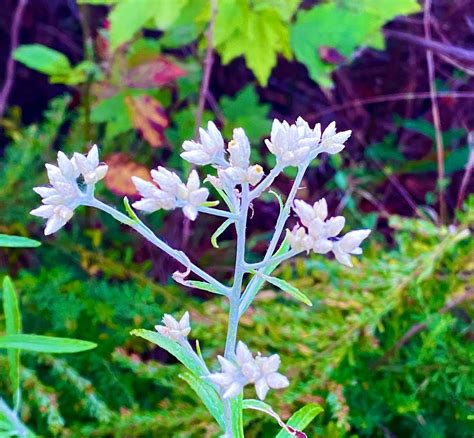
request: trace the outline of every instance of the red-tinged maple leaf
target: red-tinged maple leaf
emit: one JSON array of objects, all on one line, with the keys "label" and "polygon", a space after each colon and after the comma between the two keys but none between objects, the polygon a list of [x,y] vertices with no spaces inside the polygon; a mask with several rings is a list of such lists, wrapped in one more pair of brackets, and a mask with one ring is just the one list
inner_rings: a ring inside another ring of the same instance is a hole
[{"label": "red-tinged maple leaf", "polygon": [[145,180],[151,181],[149,171],[146,167],[135,162],[126,153],[115,153],[106,157],[105,162],[109,167],[108,171],[104,179],[105,184],[109,190],[119,196],[126,196],[133,197],[139,195],[131,178],[133,176],[137,176]]},{"label": "red-tinged maple leaf", "polygon": [[157,100],[147,95],[143,95],[136,97],[126,96],[125,102],[129,110],[131,119],[134,126],[141,134],[148,143],[153,147],[158,147],[163,145],[165,139],[164,135],[164,131],[168,124],[168,119],[164,110],[160,102]]},{"label": "red-tinged maple leaf", "polygon": [[177,79],[186,75],[186,71],[174,63],[169,59],[163,56],[160,56],[154,59],[149,60],[129,69],[127,73],[126,72],[125,82],[129,87],[136,88],[153,88],[160,87],[173,82]]}]

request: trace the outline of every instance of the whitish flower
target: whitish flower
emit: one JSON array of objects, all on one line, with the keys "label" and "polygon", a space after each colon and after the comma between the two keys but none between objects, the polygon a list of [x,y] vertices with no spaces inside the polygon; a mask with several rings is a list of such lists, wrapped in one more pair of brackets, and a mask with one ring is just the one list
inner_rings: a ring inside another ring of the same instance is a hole
[{"label": "whitish flower", "polygon": [[342,230],[345,224],[345,219],[341,216],[334,217],[327,220],[328,213],[327,204],[324,198],[315,203],[311,206],[302,200],[295,200],[294,205],[294,209],[298,215],[302,223],[307,227],[309,235],[313,242],[312,248],[314,252],[324,254],[330,251],[333,245],[331,239],[337,236]]},{"label": "whitish flower", "polygon": [[74,161],[67,158],[64,153],[58,151],[58,166],[47,164],[45,165],[51,187],[37,187],[33,190],[41,196],[43,205],[31,211],[30,214],[47,219],[44,235],[49,235],[55,232],[61,228],[71,219],[74,210],[80,203],[81,198],[83,194],[79,188],[76,181],[80,173]]},{"label": "whitish flower", "polygon": [[208,189],[200,187],[200,179],[195,169],[190,174],[186,185],[182,184],[178,186],[178,199],[183,208],[183,212],[189,219],[194,221],[196,219],[198,212],[198,207],[205,203],[209,195]]},{"label": "whitish flower", "polygon": [[182,182],[178,175],[162,167],[158,167],[158,170],[152,170],[151,175],[155,184],[137,177],[131,177],[142,198],[132,204],[134,208],[150,213],[160,209],[171,210],[181,206],[185,215],[192,220],[196,219],[198,212],[198,207],[206,202],[209,193],[206,188],[201,188],[198,173],[193,169],[186,184]]},{"label": "whitish flower", "polygon": [[97,145],[93,145],[86,157],[84,154],[75,153],[72,160],[75,164],[82,175],[83,175],[84,181],[87,185],[95,184],[102,179],[106,174],[109,167],[105,164],[99,164],[99,158],[98,149]]},{"label": "whitish flower", "polygon": [[185,152],[181,153],[182,158],[196,165],[217,164],[225,163],[224,154],[224,142],[221,134],[213,122],[209,120],[207,131],[201,128],[199,130],[201,143],[193,141],[185,141],[182,146]]},{"label": "whitish flower", "polygon": [[321,131],[319,123],[312,130],[309,126],[308,123],[299,117],[296,124],[289,125],[286,121],[281,122],[274,118],[272,127],[270,140],[265,140],[267,147],[276,157],[280,165],[285,166],[297,166],[308,160],[311,152],[315,150],[319,143],[321,136]]},{"label": "whitish flower", "polygon": [[313,247],[315,242],[313,238],[307,234],[305,227],[299,227],[297,224],[291,231],[287,228],[287,240],[291,248],[299,252],[301,251],[305,251],[308,253]]},{"label": "whitish flower", "polygon": [[233,140],[229,143],[228,147],[230,166],[220,172],[230,179],[233,185],[240,184],[246,182],[252,185],[257,185],[263,176],[263,168],[259,165],[250,166],[250,143],[243,129],[241,127],[233,130]]},{"label": "whitish flower", "polygon": [[238,395],[246,384],[250,383],[255,381],[259,374],[259,370],[251,353],[248,348],[243,342],[239,341],[236,350],[236,360],[233,362],[221,356],[218,356],[218,360],[221,366],[221,372],[210,374],[209,379],[214,383],[221,387],[224,391],[223,398],[232,398]]},{"label": "whitish flower", "polygon": [[332,250],[336,258],[340,263],[345,265],[349,267],[353,267],[351,260],[350,254],[358,255],[362,254],[362,250],[360,247],[360,245],[365,238],[367,238],[371,231],[367,229],[362,229],[349,232],[341,238],[334,241]]},{"label": "whitish flower", "polygon": [[260,400],[264,400],[270,388],[277,389],[281,389],[287,387],[289,383],[288,379],[283,375],[277,372],[280,365],[280,360],[279,355],[275,354],[269,357],[263,357],[259,355],[255,358],[255,361],[259,371],[259,375],[255,381],[255,387],[257,395]]},{"label": "whitish flower", "polygon": [[321,148],[321,152],[325,152],[331,154],[335,154],[341,151],[345,147],[344,143],[351,136],[351,131],[349,130],[337,133],[336,132],[336,123],[332,121],[324,131],[322,135],[320,147]]},{"label": "whitish flower", "polygon": [[165,314],[162,320],[164,325],[156,325],[155,327],[156,331],[162,335],[167,337],[173,340],[178,341],[183,338],[187,337],[191,330],[190,323],[190,319],[189,312],[186,311],[182,317],[179,322],[172,316],[168,314]]},{"label": "whitish flower", "polygon": [[176,208],[177,195],[179,187],[183,184],[178,176],[174,173],[160,166],[157,170],[152,170],[151,173],[153,180],[157,185],[150,182],[134,176],[132,178],[133,183],[142,197],[140,200],[133,203],[133,207],[139,210],[144,211],[149,213],[154,212],[160,209],[169,210]]}]

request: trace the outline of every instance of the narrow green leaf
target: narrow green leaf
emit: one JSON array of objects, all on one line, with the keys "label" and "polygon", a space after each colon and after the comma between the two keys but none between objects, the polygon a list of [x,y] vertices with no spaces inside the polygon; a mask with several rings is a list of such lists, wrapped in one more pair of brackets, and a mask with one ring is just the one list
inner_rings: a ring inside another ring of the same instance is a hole
[{"label": "narrow green leaf", "polygon": [[16,236],[3,234],[0,234],[0,247],[28,248],[40,247],[41,242],[35,240],[20,236]]},{"label": "narrow green leaf", "polygon": [[131,219],[138,223],[140,222],[139,218],[138,217],[130,205],[129,201],[127,197],[124,197],[123,200],[124,206],[127,213]]},{"label": "narrow green leaf", "polygon": [[312,304],[308,297],[299,290],[299,289],[282,279],[262,274],[256,274],[261,276],[269,283],[277,287],[290,295],[299,301],[300,301],[309,306],[312,306]]},{"label": "narrow green leaf", "polygon": [[224,415],[222,402],[214,388],[202,378],[198,377],[192,373],[186,372],[179,375],[179,377],[188,383],[205,405],[208,410],[222,429],[225,429]]},{"label": "narrow green leaf", "polygon": [[161,347],[171,354],[183,364],[189,371],[198,376],[203,375],[202,367],[196,357],[195,357],[182,346],[178,343],[156,332],[143,329],[137,329],[130,332],[132,335],[140,337],[149,341]]},{"label": "narrow green leaf", "polygon": [[[21,318],[17,296],[15,289],[10,277],[6,276],[3,281],[3,306],[6,324],[6,335],[16,335],[21,333]],[[8,350],[9,373],[12,391],[14,395],[14,405],[15,407],[19,406],[20,400],[20,350]]]},{"label": "narrow green leaf", "polygon": [[203,281],[191,280],[190,280],[183,283],[187,286],[217,294],[222,295],[224,295],[220,290],[213,285]]},{"label": "narrow green leaf", "polygon": [[232,438],[244,438],[243,419],[243,394],[241,393],[232,399],[231,400],[232,424]]},{"label": "narrow green leaf", "polygon": [[211,237],[211,243],[214,248],[219,248],[219,246],[217,242],[217,238],[235,221],[232,219],[227,219],[227,220],[223,222],[213,234]]},{"label": "narrow green leaf", "polygon": [[[314,404],[308,404],[303,407],[293,414],[287,422],[287,425],[300,431],[304,430],[316,416],[323,412],[324,410],[320,405]],[[293,435],[282,429],[276,436],[276,438],[290,438],[295,435]]]},{"label": "narrow green leaf", "polygon": [[40,44],[33,44],[29,45],[24,45],[20,46],[15,50],[13,55],[14,59],[32,69],[48,75],[68,75],[71,71],[71,66],[67,57],[62,53]]},{"label": "narrow green leaf", "polygon": [[32,351],[44,353],[77,353],[95,348],[97,344],[91,342],[68,338],[61,338],[29,334],[19,334],[17,335],[8,335],[0,337],[0,348],[9,349],[16,349]]}]

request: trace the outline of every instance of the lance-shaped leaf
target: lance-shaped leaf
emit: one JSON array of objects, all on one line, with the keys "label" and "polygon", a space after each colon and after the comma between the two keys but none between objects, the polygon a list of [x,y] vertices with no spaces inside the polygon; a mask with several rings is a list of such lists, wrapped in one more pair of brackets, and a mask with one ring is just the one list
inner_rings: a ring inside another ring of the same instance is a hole
[{"label": "lance-shaped leaf", "polygon": [[152,88],[161,87],[175,81],[179,78],[185,76],[186,72],[180,67],[168,58],[163,56],[159,56],[154,59],[148,60],[128,70],[125,79],[128,86],[134,88]]},{"label": "lance-shaped leaf", "polygon": [[38,335],[30,334],[18,334],[16,335],[8,335],[0,337],[0,349],[17,349],[45,353],[74,353],[86,351],[95,348],[97,344],[87,341],[68,338],[62,338]]},{"label": "lance-shaped leaf", "polygon": [[186,371],[178,376],[189,384],[189,385],[199,397],[205,405],[208,410],[222,429],[225,429],[223,406],[222,402],[214,388],[202,378],[198,377],[194,374]]},{"label": "lance-shaped leaf", "polygon": [[217,294],[222,295],[224,295],[223,292],[213,285],[209,283],[202,281],[193,280],[189,280],[184,282],[181,284],[187,285],[186,286],[198,289]]},{"label": "lance-shaped leaf", "polygon": [[141,134],[148,143],[153,147],[157,147],[162,146],[165,140],[164,131],[168,126],[168,119],[160,102],[148,95],[140,95],[142,96],[133,97],[129,96],[125,97],[125,102],[128,108],[133,125]]},{"label": "lance-shaped leaf", "polygon": [[[3,281],[3,307],[5,316],[6,334],[9,335],[16,335],[21,333],[21,318],[17,296],[15,289],[10,277],[6,276]],[[14,405],[19,407],[20,393],[20,350],[9,350],[8,353],[9,373],[12,391],[14,395]]]},{"label": "lance-shaped leaf", "polygon": [[180,344],[156,332],[143,329],[137,329],[130,332],[133,335],[145,339],[162,348],[179,360],[187,369],[197,376],[203,376],[204,371],[197,357],[192,354],[188,351]]},{"label": "lance-shaped leaf", "polygon": [[228,219],[222,223],[213,234],[211,237],[211,243],[214,248],[219,248],[219,246],[217,242],[217,238],[235,221],[232,219]]},{"label": "lance-shaped leaf", "polygon": [[35,240],[20,236],[16,236],[3,234],[0,234],[0,247],[26,248],[32,248],[40,246],[41,242]]},{"label": "lance-shaped leaf", "polygon": [[308,297],[304,294],[297,288],[286,281],[282,279],[275,277],[270,276],[254,271],[255,274],[262,277],[266,281],[271,284],[277,287],[290,295],[294,298],[303,303],[309,306],[312,306],[312,304]]},{"label": "lance-shaped leaf", "polygon": [[13,54],[14,59],[30,68],[51,76],[56,75],[68,75],[71,71],[71,65],[67,57],[62,53],[40,44],[33,44],[29,45],[23,45],[18,47]]},{"label": "lance-shaped leaf", "polygon": [[[276,438],[288,438],[295,437],[302,438],[307,436],[300,431],[305,429],[315,417],[324,411],[320,405],[316,404],[308,404],[293,414],[287,422],[286,425],[290,430],[290,432],[287,430],[283,430],[278,434],[277,434]],[[297,435],[299,431],[301,435]]]},{"label": "lance-shaped leaf", "polygon": [[232,438],[244,438],[243,417],[243,395],[241,392],[239,395],[231,399],[232,424]]}]

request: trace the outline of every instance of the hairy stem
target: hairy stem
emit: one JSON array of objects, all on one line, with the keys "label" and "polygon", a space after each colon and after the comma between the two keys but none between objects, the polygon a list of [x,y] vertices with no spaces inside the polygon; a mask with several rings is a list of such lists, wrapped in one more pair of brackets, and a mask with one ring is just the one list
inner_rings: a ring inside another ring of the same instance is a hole
[{"label": "hairy stem", "polygon": [[18,414],[10,408],[4,400],[0,396],[0,411],[10,423],[14,427],[17,437],[28,437],[28,430],[18,417]]},{"label": "hairy stem", "polygon": [[184,253],[173,248],[160,239],[145,225],[132,219],[110,206],[94,198],[83,202],[83,205],[86,205],[97,208],[109,214],[120,222],[132,228],[153,244],[179,262],[188,269],[204,280],[211,284],[221,291],[224,296],[229,296],[229,288],[217,280],[197,266],[189,261],[187,257]]}]

